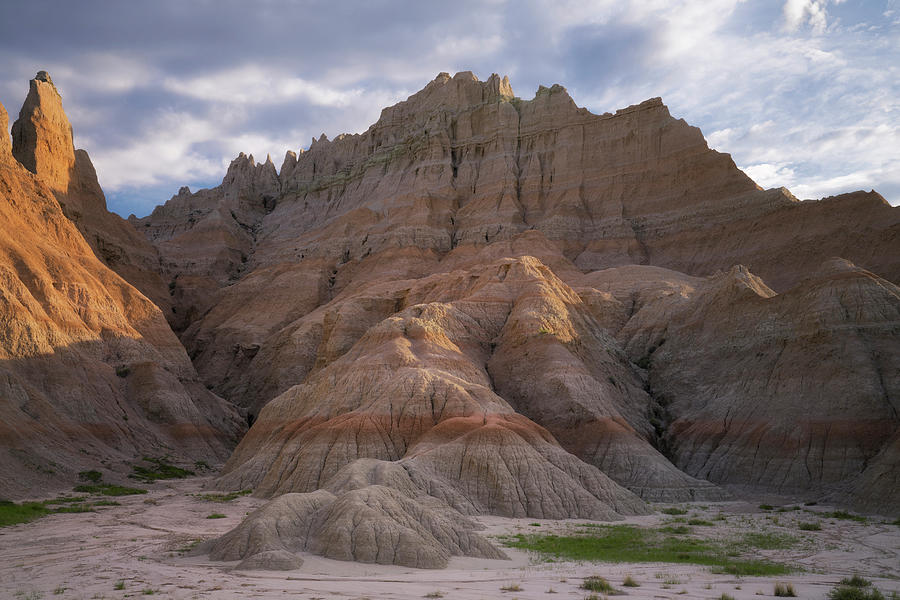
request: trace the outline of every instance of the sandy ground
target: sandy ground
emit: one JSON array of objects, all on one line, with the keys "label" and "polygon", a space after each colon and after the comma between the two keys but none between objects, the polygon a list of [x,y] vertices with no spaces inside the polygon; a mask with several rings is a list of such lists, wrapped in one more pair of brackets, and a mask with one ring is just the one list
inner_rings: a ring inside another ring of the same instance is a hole
[{"label": "sandy ground", "polygon": [[[207,482],[207,478],[155,483],[148,495],[119,497],[120,506],[98,508],[97,512],[50,515],[32,523],[0,529],[0,598],[24,599],[47,598],[91,599],[153,596],[165,598],[372,598],[523,599],[586,598],[590,593],[578,588],[585,576],[601,575],[620,588],[626,574],[634,578],[641,586],[623,589],[634,599],[718,599],[724,592],[737,600],[755,600],[759,596],[772,597],[775,580],[793,584],[800,598],[824,599],[829,589],[842,577],[858,573],[873,581],[883,592],[900,591],[900,528],[875,518],[866,524],[821,517],[822,532],[797,531],[797,521],[818,520],[805,511],[765,512],[747,501],[683,505],[691,511],[685,518],[726,516],[709,529],[709,536],[739,536],[746,531],[773,531],[798,536],[803,541],[791,550],[759,551],[759,556],[800,566],[805,572],[776,578],[715,575],[700,566],[665,564],[553,563],[510,549],[508,562],[455,557],[446,570],[423,570],[335,561],[307,555],[302,569],[286,572],[238,572],[232,564],[212,562],[205,556],[190,556],[184,551],[197,541],[223,534],[264,501],[245,496],[224,504],[204,501],[195,496]],[[482,517],[488,536],[522,532],[563,532],[576,528],[576,521],[544,521]],[[627,520],[637,525],[656,526],[672,520],[671,516],[659,514]],[[823,512],[831,509],[816,505],[805,510]],[[207,519],[211,513],[226,514],[225,518]]]}]

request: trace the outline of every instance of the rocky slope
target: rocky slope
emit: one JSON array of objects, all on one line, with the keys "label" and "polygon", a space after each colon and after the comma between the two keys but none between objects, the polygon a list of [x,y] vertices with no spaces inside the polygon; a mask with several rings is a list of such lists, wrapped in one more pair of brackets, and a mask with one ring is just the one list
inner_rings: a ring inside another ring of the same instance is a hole
[{"label": "rocky slope", "polygon": [[[57,166],[32,139],[70,146],[62,121],[21,117],[12,149],[38,172],[18,199],[36,194],[74,221],[102,258],[102,240],[117,240],[125,258],[112,266],[150,296],[152,277],[167,284],[159,303],[194,363],[192,367],[156,311],[154,341],[134,355],[174,343],[171,371],[186,390],[196,368],[206,386],[248,412],[253,425],[231,456],[217,484],[222,489],[251,489],[274,500],[206,549],[218,560],[241,560],[244,567],[294,567],[299,549],[337,558],[425,567],[443,566],[451,555],[499,556],[477,533],[476,515],[612,519],[649,510],[643,500],[722,499],[732,489],[830,497],[864,510],[896,514],[900,343],[900,212],[872,191],[801,203],[785,189],[761,190],[725,155],[709,149],[698,129],[672,117],[658,98],[603,116],[578,108],[563,87],[540,88],[532,100],[517,99],[507,79],[441,75],[407,100],[386,109],[366,133],[315,139],[307,151],[287,154],[280,169],[241,154],[230,166],[220,187],[192,193],[185,187],[165,205],[130,223],[145,236],[138,244],[98,202],[78,193],[97,182],[75,151]],[[37,78],[29,105],[54,106],[47,81]],[[95,313],[90,294],[76,297],[82,319]],[[225,413],[203,389],[209,417]],[[143,407],[161,396],[134,392]],[[107,351],[104,365],[121,361]]]},{"label": "rocky slope", "polygon": [[[71,132],[57,102],[58,96],[50,81],[40,77],[31,83],[31,93],[15,126],[12,144],[4,134],[0,147],[0,223],[6,234],[0,237],[0,427],[0,487],[7,499],[37,494],[72,484],[78,471],[98,468],[115,472],[127,470],[126,462],[146,456],[170,456],[172,460],[218,462],[225,459],[244,426],[235,409],[206,389],[158,307],[99,260],[73,221],[73,212],[64,213],[59,198],[81,198],[72,184],[94,174],[71,148]],[[127,232],[127,223],[111,219],[88,223],[88,229],[116,222]],[[0,111],[0,131],[6,131],[6,110]]]},{"label": "rocky slope", "polygon": [[[864,509],[895,513],[898,418],[898,301],[900,213],[874,191],[800,202],[785,189],[761,190],[724,155],[709,149],[698,129],[672,117],[658,98],[603,116],[578,108],[562,87],[541,88],[529,102],[515,97],[507,79],[442,74],[416,94],[385,111],[364,134],[314,139],[307,152],[288,153],[279,172],[240,156],[219,188],[179,196],[134,224],[163,250],[168,243],[186,258],[215,242],[218,263],[173,267],[177,293],[192,316],[181,337],[201,374],[216,390],[260,417],[232,457],[220,482],[221,487],[254,486],[260,494],[312,493],[357,461],[374,459],[401,466],[418,488],[464,514],[490,513],[557,517],[597,515],[623,504],[598,472],[648,500],[720,498],[724,491],[709,482],[762,491],[827,495]],[[316,548],[316,533],[290,543]]]}]

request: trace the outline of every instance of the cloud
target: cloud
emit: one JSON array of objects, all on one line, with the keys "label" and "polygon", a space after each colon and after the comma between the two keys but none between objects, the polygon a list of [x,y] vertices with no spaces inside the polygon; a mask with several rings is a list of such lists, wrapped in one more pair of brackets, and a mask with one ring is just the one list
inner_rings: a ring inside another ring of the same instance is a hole
[{"label": "cloud", "polygon": [[242,105],[277,104],[301,100],[315,105],[330,106],[346,106],[361,96],[363,92],[360,88],[340,89],[331,87],[288,74],[277,68],[248,64],[240,67],[194,77],[166,77],[162,83],[164,88],[170,92],[214,103],[230,103]]},{"label": "cloud", "polygon": [[[185,184],[208,185],[222,179],[225,165],[241,150],[263,159],[270,152],[278,165],[285,150],[306,146],[313,135],[363,131],[378,118],[381,108],[402,100],[443,71],[471,70],[484,79],[493,72],[510,75],[514,89],[527,99],[539,84],[562,83],[577,102],[600,114],[661,95],[673,114],[703,129],[712,147],[730,154],[764,185],[787,185],[799,195],[814,195],[842,184],[883,190],[890,201],[900,203],[900,139],[900,37],[899,2],[848,3],[831,0],[788,0],[774,4],[736,0],[539,0],[439,3],[392,1],[347,4],[323,0],[267,0],[251,6],[237,0],[187,3],[174,0],[129,5],[89,0],[72,5],[43,0],[22,3],[16,18],[0,21],[0,98],[13,116],[37,68],[48,68],[60,88],[79,144],[91,153],[114,210],[139,205],[144,212]],[[42,44],[33,44],[33,30],[42,30]]]}]

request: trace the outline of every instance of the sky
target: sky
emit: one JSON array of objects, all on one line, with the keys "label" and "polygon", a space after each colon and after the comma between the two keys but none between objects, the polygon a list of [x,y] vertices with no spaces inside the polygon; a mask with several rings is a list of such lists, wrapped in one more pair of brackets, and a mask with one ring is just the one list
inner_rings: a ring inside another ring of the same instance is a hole
[{"label": "sky", "polygon": [[360,132],[377,120],[381,109],[416,93],[440,72],[472,71],[482,80],[495,73],[509,76],[516,95],[530,100],[539,85],[563,84],[577,103],[600,115],[660,95],[673,115],[701,128],[711,147],[729,154],[762,187],[786,186],[799,198],[816,198],[859,189],[879,191],[892,205],[900,204],[900,0],[497,0],[448,2],[373,0],[355,2],[300,0],[157,0],[150,2],[3,0],[0,11],[0,100],[14,120],[37,70],[48,70],[60,91],[79,147],[89,151],[113,212],[143,216],[188,184],[192,190],[219,185],[229,162],[242,151],[264,161],[269,152],[279,169],[286,151],[307,148],[313,136]]}]

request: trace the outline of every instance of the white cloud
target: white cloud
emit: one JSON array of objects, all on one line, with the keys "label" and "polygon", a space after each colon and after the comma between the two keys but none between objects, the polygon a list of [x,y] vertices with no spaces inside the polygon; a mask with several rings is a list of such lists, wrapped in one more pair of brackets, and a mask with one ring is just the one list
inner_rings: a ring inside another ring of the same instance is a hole
[{"label": "white cloud", "polygon": [[173,93],[211,102],[247,105],[278,104],[294,101],[305,101],[314,105],[339,107],[346,106],[359,98],[364,93],[360,88],[342,89],[330,87],[285,73],[278,68],[267,68],[251,64],[197,77],[168,77],[163,80],[163,87]]}]

